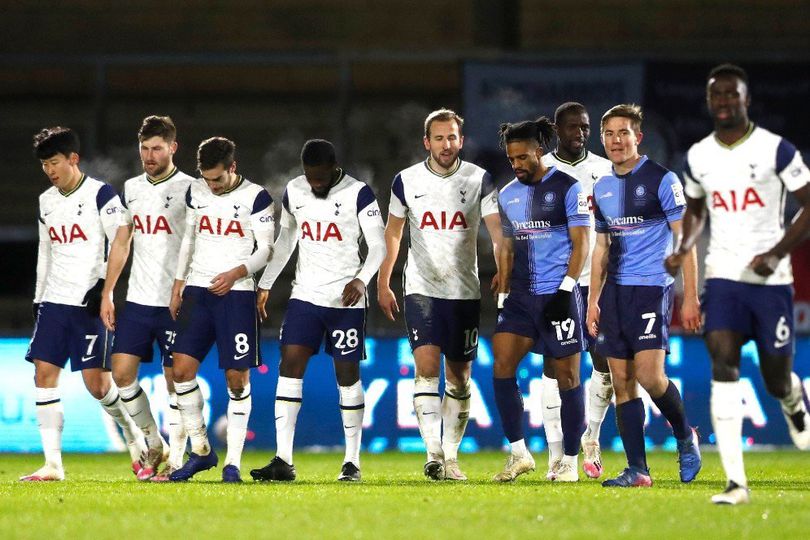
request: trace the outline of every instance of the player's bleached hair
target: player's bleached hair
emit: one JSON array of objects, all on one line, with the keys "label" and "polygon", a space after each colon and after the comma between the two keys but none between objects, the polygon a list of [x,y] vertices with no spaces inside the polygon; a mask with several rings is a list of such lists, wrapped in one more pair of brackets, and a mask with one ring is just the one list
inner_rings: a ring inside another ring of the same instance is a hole
[{"label": "player's bleached hair", "polygon": [[707,77],[707,81],[715,78],[719,76],[733,76],[743,81],[747,86],[749,81],[747,72],[742,67],[729,63],[725,63],[714,67],[710,71]]},{"label": "player's bleached hair", "polygon": [[147,139],[157,136],[162,138],[168,143],[173,143],[176,139],[176,127],[172,120],[169,116],[164,116],[152,115],[145,118],[138,132],[138,140],[142,142]]},{"label": "player's bleached hair", "polygon": [[44,128],[33,137],[33,146],[34,156],[38,159],[42,160],[51,158],[57,154],[62,154],[67,158],[72,153],[80,154],[80,141],[77,133],[70,128],[59,126]]},{"label": "player's bleached hair", "polygon": [[502,123],[499,129],[499,139],[501,148],[505,149],[508,143],[515,141],[521,141],[532,140],[537,142],[542,148],[547,149],[553,137],[554,133],[553,124],[549,118],[545,116],[541,116],[535,120],[531,120],[515,123]]},{"label": "player's bleached hair", "polygon": [[197,166],[200,171],[209,170],[214,168],[221,163],[226,170],[235,162],[236,143],[224,137],[212,137],[201,142],[198,149],[197,156]]},{"label": "player's bleached hair", "polygon": [[640,132],[641,126],[643,119],[643,114],[641,106],[632,103],[630,104],[621,104],[613,106],[604,113],[601,120],[601,131],[604,131],[604,128],[608,120],[615,117],[626,118],[630,119],[632,128],[636,133]]},{"label": "player's bleached hair", "polygon": [[585,106],[580,103],[576,102],[567,102],[562,104],[555,110],[554,117],[554,124],[559,125],[563,117],[567,114],[580,114],[587,113]]},{"label": "player's bleached hair", "polygon": [[430,139],[430,130],[432,123],[438,121],[442,122],[451,120],[455,121],[461,134],[463,130],[464,119],[454,111],[446,108],[441,108],[430,113],[427,117],[424,124],[424,133],[426,138]]},{"label": "player's bleached hair", "polygon": [[335,165],[337,162],[335,149],[332,143],[323,139],[310,139],[304,144],[301,153],[301,161],[304,166]]}]

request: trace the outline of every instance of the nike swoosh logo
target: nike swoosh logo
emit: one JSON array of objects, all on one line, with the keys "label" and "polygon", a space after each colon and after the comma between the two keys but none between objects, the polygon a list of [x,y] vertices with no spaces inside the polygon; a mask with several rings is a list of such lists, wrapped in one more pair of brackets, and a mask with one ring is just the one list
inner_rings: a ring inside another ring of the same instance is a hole
[{"label": "nike swoosh logo", "polygon": [[551,410],[560,408],[560,405],[556,406],[547,406],[546,408],[547,410]]},{"label": "nike swoosh logo", "polygon": [[467,355],[472,353],[476,351],[477,349],[477,347],[475,347],[464,351],[464,355]]},{"label": "nike swoosh logo", "polygon": [[86,362],[96,357],[95,356],[95,355],[91,356],[82,356],[81,360],[82,362]]},{"label": "nike swoosh logo", "polygon": [[208,205],[203,206],[199,206],[199,205],[195,208],[198,209],[203,209],[208,207]]},{"label": "nike swoosh logo", "polygon": [[430,415],[434,415],[437,413],[433,412],[426,412],[422,413],[423,415],[424,416]]},{"label": "nike swoosh logo", "polygon": [[55,211],[50,211],[52,212],[45,213],[41,216],[44,217],[45,217],[53,213]]},{"label": "nike swoosh logo", "polygon": [[295,209],[297,210],[304,207],[305,206],[307,205],[299,205],[301,206],[296,206]]},{"label": "nike swoosh logo", "polygon": [[356,346],[355,348],[352,349],[347,351],[341,351],[341,355],[346,355],[351,353],[357,350]]},{"label": "nike swoosh logo", "polygon": [[790,343],[789,339],[788,341],[780,342],[774,342],[774,347],[777,348],[781,348],[789,344]]},{"label": "nike swoosh logo", "polygon": [[127,204],[129,204],[137,200],[138,199],[129,199],[128,201],[127,199]]},{"label": "nike swoosh logo", "polygon": [[234,356],[234,360],[239,360],[247,356],[250,353],[245,353],[243,354]]},{"label": "nike swoosh logo", "polygon": [[285,416],[278,416],[274,418],[276,419],[274,420],[278,420],[284,417]]},{"label": "nike swoosh logo", "polygon": [[417,199],[422,197],[426,195],[427,194],[421,194],[419,195],[415,195],[414,198]]},{"label": "nike swoosh logo", "polygon": [[343,427],[347,429],[350,429],[356,427],[355,425],[351,426],[344,425]]}]

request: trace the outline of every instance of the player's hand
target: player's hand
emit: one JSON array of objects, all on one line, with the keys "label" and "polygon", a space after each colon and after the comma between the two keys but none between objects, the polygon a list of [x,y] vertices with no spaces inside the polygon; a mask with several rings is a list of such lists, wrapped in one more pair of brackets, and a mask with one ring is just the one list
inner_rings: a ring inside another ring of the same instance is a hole
[{"label": "player's hand", "polygon": [[763,277],[768,277],[774,273],[780,261],[780,257],[770,252],[765,252],[754,257],[749,264],[755,273]]},{"label": "player's hand", "polygon": [[261,321],[267,320],[268,316],[266,310],[266,303],[269,297],[269,290],[260,288],[257,288],[257,310]]},{"label": "player's hand", "polygon": [[363,297],[367,288],[361,279],[355,278],[345,285],[342,295],[342,305],[348,307],[356,305]]},{"label": "player's hand", "polygon": [[36,322],[38,318],[39,309],[40,307],[40,303],[34,302],[32,305],[32,313],[34,322]]},{"label": "player's hand", "polygon": [[100,278],[90,290],[88,290],[83,300],[87,311],[92,317],[99,317],[102,296],[102,292],[104,285],[104,280]]},{"label": "player's hand", "polygon": [[693,332],[698,332],[702,325],[702,323],[699,299],[695,296],[684,296],[683,302],[681,306],[681,320],[685,330]]},{"label": "player's hand", "polygon": [[237,280],[245,276],[240,276],[236,269],[232,269],[217,275],[211,280],[211,284],[208,288],[209,291],[218,296],[223,296],[231,290]]},{"label": "player's hand", "polygon": [[588,308],[586,320],[586,327],[588,332],[592,337],[596,338],[598,335],[599,329],[600,309],[597,303],[589,303]]},{"label": "player's hand", "polygon": [[500,284],[498,273],[496,272],[491,281],[490,286],[491,293],[493,294],[493,298],[497,301],[497,297]]},{"label": "player's hand", "polygon": [[679,271],[682,266],[684,258],[688,253],[674,252],[669,256],[665,259],[664,264],[665,269],[671,276],[675,277]]},{"label": "player's hand", "polygon": [[377,297],[379,306],[387,318],[394,322],[395,319],[395,313],[400,313],[395,294],[389,287],[384,287],[378,286],[378,292]]},{"label": "player's hand", "polygon": [[172,319],[176,321],[178,317],[182,301],[183,281],[175,281],[175,283],[173,286],[169,307],[169,311]]},{"label": "player's hand", "polygon": [[115,306],[112,299],[112,293],[102,293],[102,296],[100,310],[100,318],[105,327],[110,331],[115,331]]},{"label": "player's hand", "polygon": [[544,309],[544,317],[549,323],[553,322],[563,321],[571,318],[570,301],[571,303],[571,292],[558,289],[550,300],[549,300]]}]

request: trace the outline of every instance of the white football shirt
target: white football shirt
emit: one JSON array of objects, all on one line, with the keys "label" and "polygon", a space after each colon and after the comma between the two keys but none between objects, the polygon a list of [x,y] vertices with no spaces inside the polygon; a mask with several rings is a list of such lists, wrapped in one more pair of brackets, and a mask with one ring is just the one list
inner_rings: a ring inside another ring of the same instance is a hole
[{"label": "white football shirt", "polygon": [[751,124],[747,135],[730,147],[717,140],[713,133],[692,146],[687,154],[684,176],[686,182],[685,193],[692,198],[705,200],[710,223],[710,238],[706,261],[705,279],[719,278],[757,284],[789,284],[793,281],[790,257],[783,258],[772,275],[766,278],[756,274],[749,265],[753,257],[774,247],[785,233],[784,213],[787,191],[796,191],[810,182],[810,173],[800,154],[791,143],[767,130]]},{"label": "white football shirt", "polygon": [[[326,198],[318,198],[313,194],[305,176],[299,176],[288,183],[283,197],[279,239],[274,248],[274,254],[259,284],[262,289],[270,289],[288,260],[296,244],[298,244],[298,256],[291,297],[323,307],[344,308],[341,299],[344,287],[353,279],[359,278],[367,285],[378,269],[385,256],[384,227],[378,203],[370,187],[343,172],[342,177],[330,190]],[[361,256],[360,243],[364,237],[368,246],[368,254],[366,262]],[[367,300],[363,298],[353,308],[364,308]],[[289,236],[289,244],[281,248],[278,243],[285,242]]]},{"label": "white football shirt", "polygon": [[39,199],[39,229],[40,245],[37,269],[37,284],[34,302],[49,302],[82,307],[86,293],[106,274],[107,242],[112,240],[119,225],[123,209],[119,196],[111,186],[83,174],[77,185],[72,191],[64,193],[54,186],[42,193]]},{"label": "white football shirt", "polygon": [[420,294],[441,299],[480,299],[477,257],[477,238],[481,219],[485,216],[498,213],[497,192],[490,176],[485,170],[471,163],[459,160],[455,168],[443,175],[434,172],[425,160],[402,171],[393,180],[389,209],[390,214],[408,220],[409,244],[404,276],[404,294]]},{"label": "white football shirt", "polygon": [[186,205],[185,195],[193,178],[175,169],[164,178],[155,182],[144,173],[126,181],[123,196],[124,210],[122,224],[133,225],[133,247],[132,266],[128,284],[127,300],[141,305],[165,307],[169,305],[180,246],[185,231]]}]

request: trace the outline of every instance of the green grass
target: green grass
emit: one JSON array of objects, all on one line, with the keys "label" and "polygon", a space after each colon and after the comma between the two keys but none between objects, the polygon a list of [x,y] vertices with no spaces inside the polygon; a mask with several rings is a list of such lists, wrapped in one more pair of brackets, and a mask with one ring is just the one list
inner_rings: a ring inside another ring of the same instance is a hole
[{"label": "green grass", "polygon": [[[704,468],[697,480],[688,485],[679,483],[674,453],[654,453],[649,458],[655,484],[652,489],[605,490],[596,481],[583,479],[576,485],[559,485],[544,481],[546,455],[536,455],[539,470],[508,485],[495,485],[489,478],[502,467],[506,455],[493,452],[462,456],[461,465],[470,478],[468,483],[428,482],[421,474],[423,456],[415,454],[363,455],[363,483],[344,485],[335,481],[342,455],[332,454],[300,454],[295,457],[299,480],[292,484],[260,484],[224,485],[219,482],[220,468],[202,474],[187,484],[153,484],[136,482],[124,455],[65,455],[67,478],[64,483],[18,483],[17,476],[33,471],[41,465],[40,455],[0,455],[0,539],[167,538],[182,540],[201,538],[399,538],[411,540],[430,538],[483,540],[487,538],[598,538],[634,537],[719,539],[724,538],[807,538],[810,527],[810,480],[807,475],[808,455],[787,451],[745,454],[753,496],[752,505],[720,508],[709,503],[709,497],[720,490],[724,482],[717,453],[704,454]],[[252,451],[243,457],[243,472],[266,463],[272,455]],[[607,473],[617,473],[623,465],[623,455],[610,453],[604,456]]]}]

